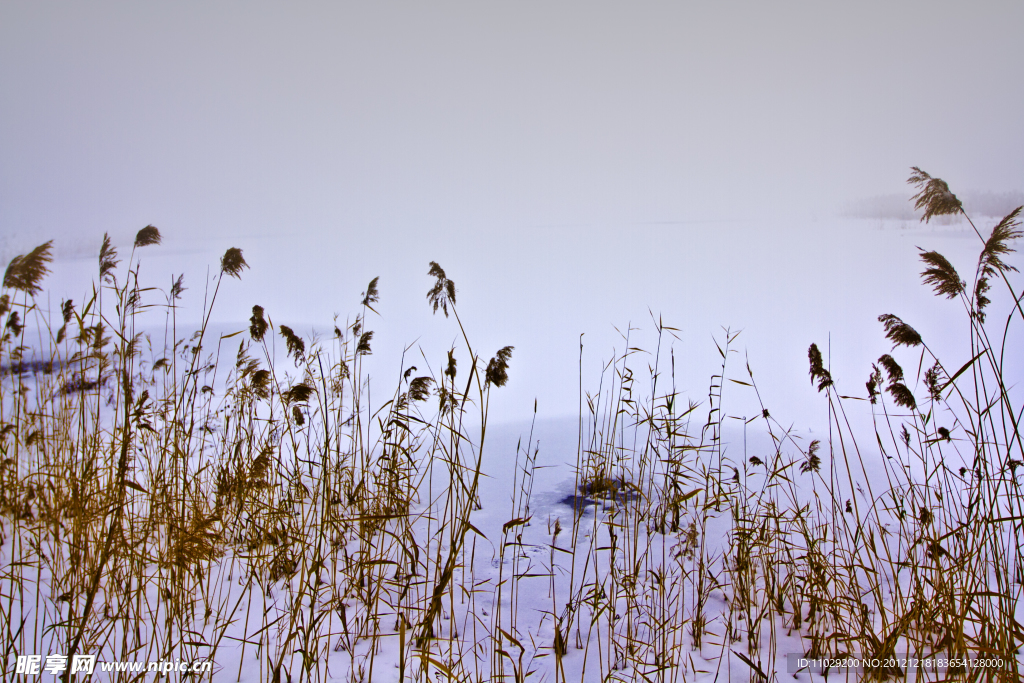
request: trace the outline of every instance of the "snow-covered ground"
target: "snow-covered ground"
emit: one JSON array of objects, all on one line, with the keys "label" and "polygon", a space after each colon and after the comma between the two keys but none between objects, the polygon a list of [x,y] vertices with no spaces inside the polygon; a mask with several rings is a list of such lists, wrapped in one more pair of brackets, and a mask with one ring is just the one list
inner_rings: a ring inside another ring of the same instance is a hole
[{"label": "snow-covered ground", "polygon": [[[892,349],[877,316],[892,312],[914,327],[949,368],[958,368],[972,356],[964,311],[921,284],[918,247],[943,253],[970,283],[981,242],[967,223],[937,225],[858,219],[766,221],[619,226],[615,241],[592,243],[585,227],[530,227],[499,236],[496,230],[434,235],[398,245],[373,235],[238,236],[185,244],[166,227],[164,244],[141,251],[141,284],[166,289],[180,273],[188,290],[178,317],[179,330],[191,329],[201,318],[202,293],[226,247],[241,247],[250,267],[239,281],[224,279],[212,317],[217,337],[247,329],[253,304],[262,305],[273,323],[291,326],[300,336],[330,338],[335,325],[361,313],[359,303],[370,279],[380,275],[381,298],[365,321],[375,335],[363,368],[374,384],[373,404],[381,404],[411,364],[441,376],[447,349],[462,342],[457,324],[427,307],[428,261],[438,261],[458,286],[458,312],[474,349],[485,362],[502,346],[514,346],[507,387],[493,390],[474,530],[457,554],[462,592],[446,599],[440,645],[427,656],[405,661],[413,636],[393,613],[380,640],[352,644],[341,637],[345,612],[336,606],[317,626],[332,634],[327,661],[317,663],[317,680],[356,680],[399,680],[400,673],[443,677],[449,669],[490,677],[496,666],[523,680],[754,680],[747,657],[775,680],[821,678],[787,670],[787,656],[808,652],[808,634],[779,618],[753,644],[739,637],[734,585],[725,582],[735,538],[730,509],[705,510],[699,550],[678,534],[630,524],[629,508],[657,502],[642,495],[615,502],[592,497],[577,517],[570,504],[579,487],[578,456],[595,442],[586,399],[605,396],[617,380],[609,362],[631,349],[637,402],[651,404],[649,366],[660,371],[656,404],[669,388],[698,404],[688,432],[698,443],[710,409],[718,407],[723,427],[714,453],[696,452],[696,462],[725,471],[721,477],[759,501],[765,476],[750,458],[769,463],[777,447],[759,416],[768,409],[787,456],[800,461],[812,440],[830,441],[829,404],[808,379],[808,345],[819,345],[840,394],[863,398],[871,364]],[[213,680],[265,680],[269,653],[252,644],[258,629],[244,620],[258,617],[268,631],[303,630],[270,617],[295,613],[289,602],[308,575],[276,580],[256,591],[241,583],[243,559],[229,552],[204,578],[225,611],[212,620],[195,614],[193,644],[219,636]],[[867,401],[849,416],[866,464],[842,490],[870,486],[877,498],[889,480],[877,449]],[[46,286],[55,320],[64,298],[81,300],[96,272],[95,255],[57,260]],[[702,605],[707,631],[698,647],[692,629],[664,634],[656,624],[692,623],[696,603]],[[605,432],[618,434],[623,453],[641,453],[648,432],[621,427]],[[635,594],[605,595],[605,585],[628,586],[630,559],[647,570]],[[506,655],[482,648],[501,663],[475,657],[474,640],[499,633]],[[670,566],[690,578],[685,594],[668,585],[656,596],[656,573],[673,576]],[[564,652],[555,654],[556,624],[572,623],[569,604],[578,612]],[[427,554],[452,550],[443,527],[420,550]],[[286,649],[292,679],[298,681],[304,655],[293,641]],[[59,607],[43,589],[46,606],[29,606],[20,614],[30,621]],[[1020,354],[1009,354],[1004,376],[1017,383],[1024,375]],[[815,489],[808,476],[792,489],[796,500],[808,500]],[[632,632],[617,622],[620,613],[647,616]],[[643,643],[644,655],[624,654],[631,636]],[[616,554],[616,544],[627,541],[642,549]],[[573,546],[593,562],[575,567]],[[886,607],[865,596],[874,619]],[[239,338],[223,341],[230,362]],[[144,627],[158,630],[158,607]],[[10,540],[0,548],[5,563],[12,557]],[[991,310],[1006,311],[1006,301],[995,297]],[[699,514],[692,509],[682,524],[697,523]],[[729,338],[725,381],[719,376]],[[658,358],[657,324],[665,326]],[[632,459],[617,470],[637,473]],[[277,336],[277,359],[283,359],[284,342]],[[986,235],[995,218],[977,225]],[[1019,345],[1019,325],[1008,345]],[[685,611],[680,621],[666,612]]]}]

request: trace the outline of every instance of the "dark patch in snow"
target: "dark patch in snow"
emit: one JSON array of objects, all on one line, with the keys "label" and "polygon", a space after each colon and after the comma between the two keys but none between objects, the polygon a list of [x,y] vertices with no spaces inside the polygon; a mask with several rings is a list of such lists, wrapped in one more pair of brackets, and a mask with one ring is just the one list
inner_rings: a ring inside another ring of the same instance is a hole
[{"label": "dark patch in snow", "polygon": [[62,362],[60,359],[52,360],[45,360],[32,359],[8,364],[0,365],[0,375],[4,376],[9,375],[40,374],[51,374],[62,367]]},{"label": "dark patch in snow", "polygon": [[623,478],[617,479],[603,479],[592,482],[586,482],[579,487],[579,493],[570,494],[559,500],[560,504],[573,508],[575,514],[582,514],[587,506],[596,505],[625,504],[638,499],[639,495],[634,486]]}]

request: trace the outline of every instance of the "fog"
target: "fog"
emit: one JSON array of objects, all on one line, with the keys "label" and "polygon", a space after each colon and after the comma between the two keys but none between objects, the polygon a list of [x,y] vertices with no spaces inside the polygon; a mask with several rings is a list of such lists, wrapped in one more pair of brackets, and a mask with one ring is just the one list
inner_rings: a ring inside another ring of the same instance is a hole
[{"label": "fog", "polygon": [[850,197],[898,191],[910,165],[919,165],[962,189],[1020,190],[1024,176],[1020,31],[1024,10],[1018,3],[861,3],[840,9],[813,3],[720,3],[698,8],[689,4],[523,3],[505,7],[472,3],[350,3],[166,5],[5,2],[0,10],[0,81],[3,85],[0,160],[3,231],[130,232],[148,223],[193,235],[301,232],[343,240],[348,233],[371,230],[396,239],[428,230],[442,238],[447,229],[545,225],[573,231],[598,224],[822,211]]},{"label": "fog", "polygon": [[58,249],[52,296],[82,296],[104,231],[126,247],[137,229],[153,223],[167,236],[161,252],[146,253],[146,270],[161,282],[184,270],[191,295],[201,295],[206,270],[229,245],[242,248],[252,269],[225,291],[217,310],[224,325],[245,323],[253,303],[297,329],[330,329],[332,314],[352,315],[368,280],[381,275],[382,298],[375,358],[386,377],[400,373],[396,353],[417,340],[439,350],[454,341],[458,329],[430,316],[425,300],[427,262],[439,261],[460,288],[460,310],[481,356],[515,344],[507,415],[528,414],[534,397],[556,416],[576,409],[580,334],[591,379],[629,323],[650,329],[651,314],[680,329],[677,351],[693,370],[685,385],[699,395],[718,361],[712,338],[724,326],[745,330],[737,342],[779,397],[807,391],[806,350],[811,340],[848,356],[859,387],[868,361],[886,349],[875,316],[903,308],[937,321],[941,313],[917,281],[916,246],[950,249],[963,260],[971,252],[961,228],[918,233],[909,224],[837,219],[843,208],[874,196],[911,195],[904,181],[915,164],[964,191],[1013,192],[1024,188],[1021,3],[858,3],[840,8],[816,3],[519,3],[502,6],[463,3],[145,4],[4,2],[0,7],[0,244],[5,259],[52,237]]}]

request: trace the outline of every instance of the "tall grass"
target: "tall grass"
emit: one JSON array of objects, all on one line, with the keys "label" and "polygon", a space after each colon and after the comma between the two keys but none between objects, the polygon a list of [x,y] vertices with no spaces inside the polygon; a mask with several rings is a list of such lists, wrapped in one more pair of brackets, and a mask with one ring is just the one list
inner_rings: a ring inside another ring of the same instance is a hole
[{"label": "tall grass", "polygon": [[[369,315],[380,298],[377,278],[361,293],[356,314],[326,338],[304,338],[256,304],[247,330],[216,336],[209,324],[220,288],[250,274],[238,248],[225,252],[198,330],[180,334],[175,315],[185,288],[180,277],[165,291],[140,287],[139,250],[159,247],[161,233],[151,225],[140,231],[124,263],[108,237],[101,244],[97,282],[83,301],[45,310],[40,295],[51,258],[50,242],[12,261],[3,279],[0,413],[0,647],[9,681],[19,654],[96,654],[101,661],[211,661],[210,673],[166,673],[173,680],[327,681],[332,680],[786,680],[796,672],[788,655],[876,657],[885,662],[856,674],[868,678],[1020,680],[1021,596],[1020,395],[1008,376],[1022,311],[1008,256],[1021,233],[1018,208],[984,236],[972,283],[964,280],[942,254],[922,251],[924,283],[962,307],[968,330],[963,357],[947,365],[933,354],[923,335],[894,314],[878,318],[894,349],[870,364],[865,391],[841,388],[816,344],[809,348],[810,378],[829,414],[826,442],[801,439],[763,403],[750,364],[737,366],[737,334],[727,330],[716,341],[721,358],[706,395],[693,400],[676,390],[675,329],[655,320],[656,345],[648,352],[637,348],[631,328],[592,391],[582,390],[574,491],[559,505],[540,506],[533,497],[542,454],[531,430],[508,457],[515,461],[506,523],[496,530],[478,528],[482,501],[491,393],[509,381],[511,346],[478,356],[460,318],[455,285],[436,262],[429,265],[428,305],[450,319],[461,341],[440,359],[401,359],[400,380],[376,403],[363,362],[374,344]],[[927,220],[964,211],[944,182],[914,168],[917,207]],[[884,658],[939,656],[1003,659],[1002,668],[911,669]],[[728,441],[731,427],[767,433],[772,447],[752,452]],[[755,418],[729,414],[731,392],[748,392],[761,406]],[[141,331],[161,312],[168,325],[161,340]],[[868,410],[875,429],[865,433],[851,426]],[[94,679],[142,680],[144,673],[94,675]],[[81,678],[68,668],[54,672],[65,681]]]}]

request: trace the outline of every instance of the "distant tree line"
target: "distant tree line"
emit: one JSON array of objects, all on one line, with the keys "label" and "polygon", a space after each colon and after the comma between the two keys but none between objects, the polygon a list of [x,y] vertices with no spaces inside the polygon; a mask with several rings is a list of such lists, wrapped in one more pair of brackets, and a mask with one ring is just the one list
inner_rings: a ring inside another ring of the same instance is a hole
[{"label": "distant tree line", "polygon": [[[911,221],[919,218],[915,211],[909,195],[896,193],[863,198],[847,204],[842,212],[843,216],[859,218],[906,220]],[[1024,192],[1015,191],[1002,193],[986,192],[966,193],[960,197],[967,212],[973,216],[1004,217],[1018,206],[1024,205]],[[961,218],[951,215],[946,222],[957,222]]]}]

